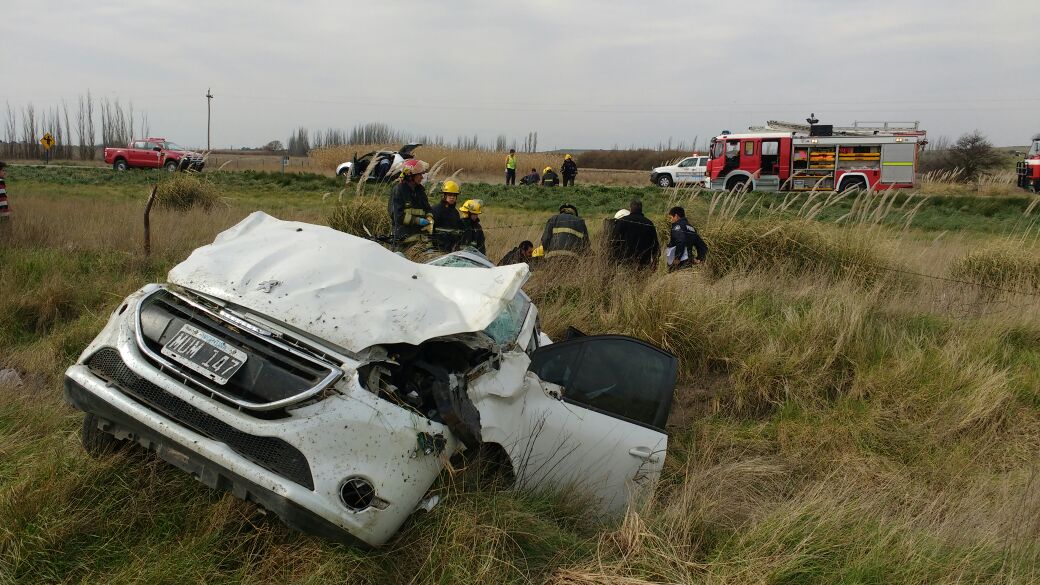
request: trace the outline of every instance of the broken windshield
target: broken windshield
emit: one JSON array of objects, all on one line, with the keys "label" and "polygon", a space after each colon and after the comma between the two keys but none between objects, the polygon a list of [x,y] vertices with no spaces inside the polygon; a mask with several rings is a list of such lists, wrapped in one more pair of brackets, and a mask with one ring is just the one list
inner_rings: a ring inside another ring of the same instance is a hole
[{"label": "broken windshield", "polygon": [[[518,292],[507,306],[483,332],[493,339],[497,344],[506,345],[516,341],[525,322],[531,303],[523,292]],[[439,266],[472,268],[471,267],[489,268],[489,266],[478,261],[461,255],[452,254],[434,260],[429,264]]]}]

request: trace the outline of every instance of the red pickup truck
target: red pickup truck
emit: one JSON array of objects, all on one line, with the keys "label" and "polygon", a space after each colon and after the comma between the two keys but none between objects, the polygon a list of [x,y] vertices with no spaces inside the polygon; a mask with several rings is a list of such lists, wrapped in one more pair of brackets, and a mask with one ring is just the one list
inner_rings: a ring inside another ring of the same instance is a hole
[{"label": "red pickup truck", "polygon": [[199,153],[188,150],[163,138],[150,138],[134,140],[126,148],[105,148],[104,153],[105,164],[111,164],[116,171],[124,171],[130,168],[163,168],[171,172],[190,169],[197,171],[202,171],[204,164],[204,157]]}]

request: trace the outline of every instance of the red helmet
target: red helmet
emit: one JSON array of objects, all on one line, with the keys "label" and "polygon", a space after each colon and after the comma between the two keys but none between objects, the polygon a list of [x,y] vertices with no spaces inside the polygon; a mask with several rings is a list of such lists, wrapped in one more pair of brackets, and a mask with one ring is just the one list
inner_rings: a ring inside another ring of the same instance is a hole
[{"label": "red helmet", "polygon": [[404,161],[401,166],[401,173],[403,177],[415,175],[420,175],[425,173],[429,170],[430,165],[424,161],[417,159],[409,159]]}]

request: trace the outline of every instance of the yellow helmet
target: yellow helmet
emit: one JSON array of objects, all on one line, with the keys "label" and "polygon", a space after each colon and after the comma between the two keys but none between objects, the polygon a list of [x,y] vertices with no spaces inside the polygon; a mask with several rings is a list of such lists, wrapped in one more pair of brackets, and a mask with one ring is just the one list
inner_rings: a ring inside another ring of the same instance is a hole
[{"label": "yellow helmet", "polygon": [[482,211],[483,204],[482,200],[476,199],[471,199],[465,201],[459,209],[460,213],[479,215]]},{"label": "yellow helmet", "polygon": [[532,251],[532,257],[543,257],[544,255],[544,246],[540,245]]},{"label": "yellow helmet", "polygon": [[458,183],[452,180],[448,180],[443,183],[442,189],[442,193],[447,194],[452,194],[459,195],[461,190]]},{"label": "yellow helmet", "polygon": [[566,160],[570,160],[572,159],[572,155],[568,154],[566,154],[564,158]]},{"label": "yellow helmet", "polygon": [[553,169],[552,168],[548,166],[543,169],[543,174],[548,172]]}]

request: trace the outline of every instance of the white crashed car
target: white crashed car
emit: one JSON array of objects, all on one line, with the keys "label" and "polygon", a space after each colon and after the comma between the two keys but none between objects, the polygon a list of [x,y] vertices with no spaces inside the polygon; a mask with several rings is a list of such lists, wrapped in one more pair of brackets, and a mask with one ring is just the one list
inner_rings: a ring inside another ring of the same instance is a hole
[{"label": "white crashed car", "polygon": [[336,174],[348,181],[358,181],[363,178],[368,182],[383,182],[390,181],[398,177],[403,161],[414,158],[412,151],[423,144],[407,144],[402,146],[397,150],[380,150],[367,153],[359,157],[355,154],[352,160],[337,165]]},{"label": "white crashed car", "polygon": [[89,451],[108,450],[123,441],[135,441],[210,486],[264,506],[292,527],[327,537],[381,545],[395,533],[413,511],[437,503],[428,492],[451,455],[496,454],[518,488],[578,486],[609,510],[618,510],[655,483],[664,461],[667,439],[664,427],[671,405],[677,365],[674,356],[638,340],[621,336],[588,336],[552,344],[539,330],[538,311],[521,289],[529,273],[526,265],[495,267],[479,254],[458,252],[425,264],[414,263],[371,242],[321,226],[279,220],[257,211],[170,270],[167,284],[150,284],[129,296],[65,376],[65,400],[85,413],[82,438]]}]

